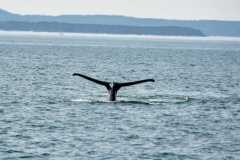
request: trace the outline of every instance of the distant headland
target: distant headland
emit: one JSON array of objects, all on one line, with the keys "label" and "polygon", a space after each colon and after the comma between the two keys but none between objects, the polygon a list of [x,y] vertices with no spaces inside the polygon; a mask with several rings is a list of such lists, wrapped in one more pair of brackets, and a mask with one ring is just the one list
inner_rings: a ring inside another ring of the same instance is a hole
[{"label": "distant headland", "polygon": [[240,21],[226,21],[204,20],[172,20],[162,19],[140,18],[122,16],[96,15],[62,15],[58,16],[28,15],[22,15],[9,12],[5,10],[0,9],[0,30],[13,31],[25,31],[48,32],[62,32],[85,33],[96,33],[119,34],[126,34],[149,35],[178,36],[229,36],[240,37]]}]

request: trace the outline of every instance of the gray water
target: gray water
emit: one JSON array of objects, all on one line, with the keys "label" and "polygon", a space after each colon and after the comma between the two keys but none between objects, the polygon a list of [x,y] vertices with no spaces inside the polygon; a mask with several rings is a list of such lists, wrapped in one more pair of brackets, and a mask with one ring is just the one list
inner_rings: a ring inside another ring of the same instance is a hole
[{"label": "gray water", "polygon": [[[227,40],[202,38],[157,38],[141,36],[121,36],[51,35],[27,35],[1,34],[0,39],[0,160],[23,159],[52,159],[56,160],[77,159],[121,159],[205,160],[240,159],[240,40]],[[107,89],[79,77],[71,76],[75,71],[84,74],[103,80],[123,82],[148,78],[154,78],[156,83],[146,83],[121,89],[118,93],[118,102],[107,102]]]}]

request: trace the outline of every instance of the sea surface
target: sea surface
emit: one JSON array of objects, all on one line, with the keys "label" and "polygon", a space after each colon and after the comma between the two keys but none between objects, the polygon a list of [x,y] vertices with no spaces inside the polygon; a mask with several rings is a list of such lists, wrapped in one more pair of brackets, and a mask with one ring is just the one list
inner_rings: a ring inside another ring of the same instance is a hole
[{"label": "sea surface", "polygon": [[[84,34],[46,33],[0,32],[0,160],[30,159],[39,160],[74,160],[78,159],[85,160],[91,159],[104,160],[108,159],[121,160],[149,159],[168,160],[240,160],[240,39],[236,38],[212,37],[173,37],[104,35]],[[146,83],[120,89],[116,102],[108,102],[106,88],[79,77],[71,76],[75,72],[84,74],[105,81],[125,82],[150,78],[155,78],[155,83]]]}]

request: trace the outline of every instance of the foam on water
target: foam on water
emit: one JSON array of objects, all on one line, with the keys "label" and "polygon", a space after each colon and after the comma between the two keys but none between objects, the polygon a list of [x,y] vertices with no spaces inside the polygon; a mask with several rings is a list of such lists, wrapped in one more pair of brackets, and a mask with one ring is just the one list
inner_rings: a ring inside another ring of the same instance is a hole
[{"label": "foam on water", "polygon": [[188,102],[192,99],[188,96],[172,95],[163,95],[145,96],[147,97],[141,96],[138,97],[134,96],[124,96],[122,95],[118,97],[116,101],[110,101],[106,100],[106,97],[102,96],[96,96],[96,98],[86,98],[74,99],[70,100],[73,102],[88,103],[92,103],[97,104],[106,103],[130,104],[142,104],[153,105],[157,105],[165,103],[179,103],[177,104]]}]

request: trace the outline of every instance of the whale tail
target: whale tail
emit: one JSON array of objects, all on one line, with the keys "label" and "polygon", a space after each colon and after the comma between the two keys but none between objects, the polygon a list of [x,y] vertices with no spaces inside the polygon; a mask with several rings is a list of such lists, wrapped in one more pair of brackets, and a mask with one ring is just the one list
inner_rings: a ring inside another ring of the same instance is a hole
[{"label": "whale tail", "polygon": [[122,87],[130,86],[142,83],[149,82],[155,82],[155,80],[153,79],[147,79],[136,81],[129,82],[123,83],[113,83],[112,86],[110,84],[112,83],[109,82],[98,80],[87,76],[82,74],[76,73],[74,73],[73,76],[79,76],[93,82],[106,87],[109,93],[109,100],[111,101],[115,101],[116,99],[117,91]]},{"label": "whale tail", "polygon": [[145,79],[143,80],[135,81],[123,83],[119,83],[117,84],[121,87],[124,87],[138,84],[148,82],[155,82],[155,80],[153,79]]},{"label": "whale tail", "polygon": [[110,82],[102,81],[92,78],[82,74],[76,73],[74,73],[73,76],[79,76],[93,82],[97,83],[97,84],[105,86],[109,91],[111,89],[110,84]]},{"label": "whale tail", "polygon": [[[110,88],[110,82],[98,80],[82,74],[78,73],[74,73],[73,76],[79,76],[86,79],[96,83],[100,85],[106,86],[108,89],[108,85]],[[143,79],[145,80],[131,81],[133,82],[119,83],[115,83],[120,87],[124,87],[138,84],[148,82],[155,82],[155,80],[153,79]]]}]

